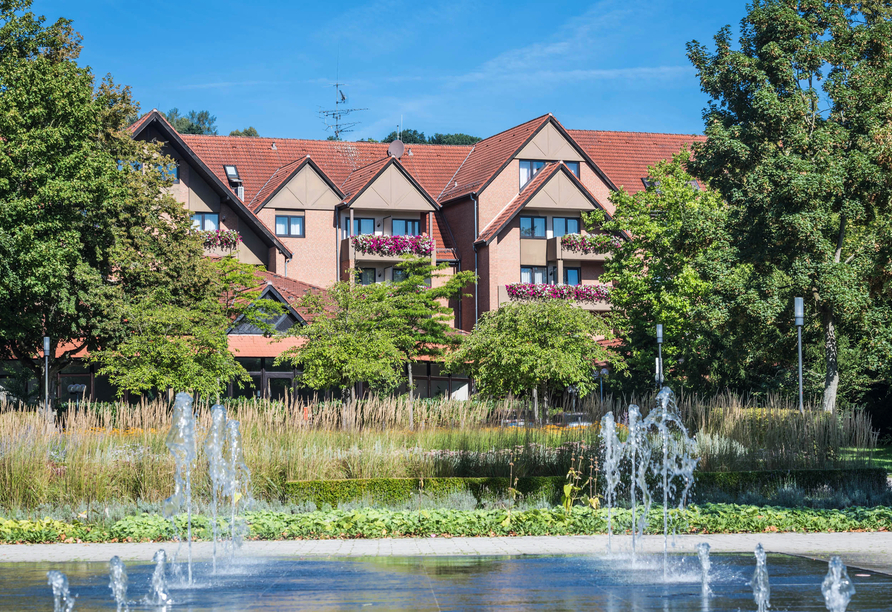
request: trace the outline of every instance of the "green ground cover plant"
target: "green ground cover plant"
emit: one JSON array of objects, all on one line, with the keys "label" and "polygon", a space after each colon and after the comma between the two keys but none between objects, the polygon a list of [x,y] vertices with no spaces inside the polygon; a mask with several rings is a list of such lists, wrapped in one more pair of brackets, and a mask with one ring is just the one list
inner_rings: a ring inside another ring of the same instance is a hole
[{"label": "green ground cover plant", "polygon": [[[260,540],[351,538],[555,535],[601,534],[607,531],[607,511],[575,506],[568,513],[561,508],[512,511],[505,509],[462,511],[442,509],[430,510],[394,511],[377,509],[317,511],[299,514],[265,511],[244,513],[249,529],[248,538]],[[704,504],[670,512],[671,528],[677,533],[736,533],[883,531],[892,530],[892,508],[850,508],[842,510],[795,509],[724,504]],[[108,526],[50,519],[36,520],[16,520],[0,519],[0,543],[83,542],[124,542],[169,540],[184,530],[183,518],[174,523],[156,514],[143,514],[122,519]],[[631,529],[631,509],[614,510],[614,532],[623,533]],[[206,516],[193,516],[193,532],[195,539],[210,539],[210,522]],[[648,533],[660,533],[662,528],[662,510],[655,507],[648,516]]]}]

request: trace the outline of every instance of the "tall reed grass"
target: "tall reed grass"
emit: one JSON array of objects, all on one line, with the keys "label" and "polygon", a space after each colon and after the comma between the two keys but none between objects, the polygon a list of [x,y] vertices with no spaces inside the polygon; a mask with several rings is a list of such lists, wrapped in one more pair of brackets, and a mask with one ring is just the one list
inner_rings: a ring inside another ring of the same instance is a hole
[{"label": "tall reed grass", "polygon": [[[599,439],[597,428],[501,427],[502,420],[523,412],[525,406],[517,402],[416,401],[412,406],[415,428],[408,429],[410,405],[405,398],[369,398],[352,408],[338,402],[268,401],[249,400],[229,404],[229,418],[240,420],[247,465],[251,469],[254,494],[259,500],[283,500],[283,485],[287,480],[386,477],[565,475],[572,462],[588,465],[596,460]],[[164,440],[170,425],[169,403],[157,400],[136,405],[87,403],[71,407],[50,425],[40,413],[0,403],[0,509],[33,509],[45,504],[77,506],[116,503],[157,503],[172,493],[174,466]],[[823,467],[865,464],[877,440],[866,415],[856,412],[832,416],[809,409],[804,417],[783,404],[755,406],[744,399],[728,395],[711,398],[681,397],[678,405],[690,430],[697,433],[702,470]],[[604,402],[588,401],[577,407],[595,424],[610,409],[624,422],[629,403],[637,403],[646,411],[653,398],[606,398]],[[196,469],[192,487],[198,500],[209,494],[205,469]],[[200,436],[209,428],[210,406],[200,403],[196,408]],[[199,444],[199,463],[206,462]]]}]

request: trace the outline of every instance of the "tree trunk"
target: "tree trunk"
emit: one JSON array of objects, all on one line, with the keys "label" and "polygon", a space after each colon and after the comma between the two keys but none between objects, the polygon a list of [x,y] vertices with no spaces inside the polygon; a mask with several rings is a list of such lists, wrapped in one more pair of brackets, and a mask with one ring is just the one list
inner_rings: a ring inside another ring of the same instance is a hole
[{"label": "tree trunk", "polygon": [[408,383],[409,399],[409,428],[410,430],[414,429],[414,402],[413,379],[411,362],[407,362]]},{"label": "tree trunk", "polygon": [[[822,406],[825,411],[835,413],[835,405],[839,382],[838,359],[838,344],[833,304],[825,304],[823,321],[825,336],[825,354],[826,366],[825,383]],[[840,264],[841,256],[847,228],[847,220],[845,215],[841,215],[836,249],[834,253],[834,264]]]},{"label": "tree trunk", "polygon": [[835,319],[831,310],[827,310],[824,315],[825,347],[826,370],[825,379],[825,383],[822,406],[824,411],[835,413],[835,405],[839,382],[838,357],[838,342],[836,334]]}]

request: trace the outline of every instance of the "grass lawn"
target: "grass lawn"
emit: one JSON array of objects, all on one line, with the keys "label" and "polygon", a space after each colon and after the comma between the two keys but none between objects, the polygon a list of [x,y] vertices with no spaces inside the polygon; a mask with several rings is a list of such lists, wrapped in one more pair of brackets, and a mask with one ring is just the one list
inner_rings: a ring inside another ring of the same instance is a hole
[{"label": "grass lawn", "polygon": [[[885,469],[892,476],[892,446],[886,446],[884,447],[879,447],[871,451],[862,450],[858,452],[863,456],[869,455],[871,460],[871,467],[877,467]],[[847,448],[843,450],[848,453],[855,449]]]}]

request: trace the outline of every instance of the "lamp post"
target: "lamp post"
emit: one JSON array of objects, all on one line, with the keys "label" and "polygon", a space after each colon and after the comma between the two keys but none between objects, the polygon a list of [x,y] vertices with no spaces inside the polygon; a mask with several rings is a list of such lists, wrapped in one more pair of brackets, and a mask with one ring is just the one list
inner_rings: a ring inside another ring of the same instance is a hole
[{"label": "lamp post", "polygon": [[799,410],[801,414],[804,414],[803,391],[802,356],[802,327],[804,323],[804,301],[802,297],[794,297],[794,320],[797,327],[798,343],[798,372]]},{"label": "lamp post", "polygon": [[663,324],[656,324],[656,332],[658,348],[657,375],[657,386],[659,390],[663,385],[663,365],[661,348],[663,341]]},{"label": "lamp post", "polygon": [[603,405],[604,398],[603,387],[603,382],[605,378],[609,375],[609,371],[606,367],[601,369],[598,376],[600,384],[600,400]]},{"label": "lamp post", "polygon": [[45,367],[45,407],[46,417],[48,421],[51,421],[49,399],[49,378],[48,369],[50,346],[50,337],[46,336],[43,339],[43,343]]}]

